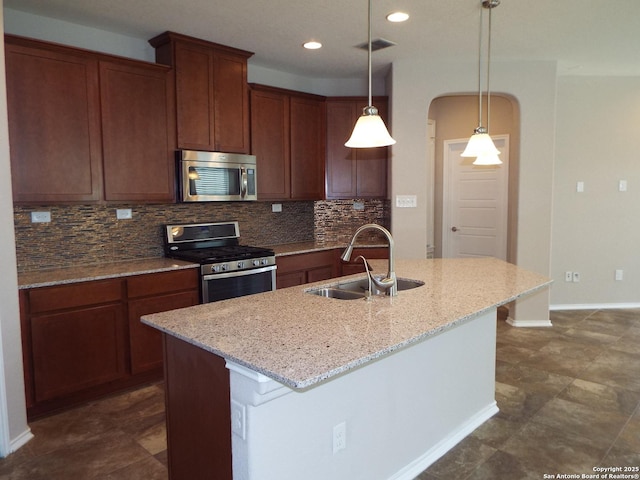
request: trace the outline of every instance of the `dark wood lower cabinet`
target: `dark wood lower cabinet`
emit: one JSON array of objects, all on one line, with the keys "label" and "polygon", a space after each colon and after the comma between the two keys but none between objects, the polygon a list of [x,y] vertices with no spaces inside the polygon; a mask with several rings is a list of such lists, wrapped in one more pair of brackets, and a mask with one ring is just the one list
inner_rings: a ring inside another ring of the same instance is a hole
[{"label": "dark wood lower cabinet", "polygon": [[160,332],[141,323],[140,316],[199,304],[198,268],[122,278],[22,290],[20,294],[21,319],[27,415],[30,419],[117,391],[162,378],[162,337]]},{"label": "dark wood lower cabinet", "polygon": [[229,375],[224,359],[165,333],[164,337],[165,353],[165,385],[169,476],[170,480],[232,480],[231,423]]},{"label": "dark wood lower cabinet", "polygon": [[155,297],[133,300],[129,301],[129,339],[131,359],[131,372],[135,374],[156,369],[161,369],[163,360],[162,347],[162,336],[160,331],[140,322],[140,316],[186,307],[197,304],[199,299],[197,290]]},{"label": "dark wood lower cabinet", "polygon": [[38,316],[31,319],[35,397],[35,402],[41,402],[116,380],[126,376],[125,339],[125,331],[123,307],[120,303],[69,312]]},{"label": "dark wood lower cabinet", "polygon": [[277,257],[277,277],[276,282],[279,289],[333,278],[339,276],[337,251],[333,249],[329,250],[298,254],[282,256]]}]

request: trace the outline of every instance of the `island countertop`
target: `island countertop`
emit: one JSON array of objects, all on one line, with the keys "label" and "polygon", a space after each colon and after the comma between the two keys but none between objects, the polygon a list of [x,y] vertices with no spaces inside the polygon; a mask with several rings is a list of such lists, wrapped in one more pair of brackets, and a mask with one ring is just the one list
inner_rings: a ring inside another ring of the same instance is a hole
[{"label": "island countertop", "polygon": [[491,309],[548,286],[552,282],[548,278],[496,259],[475,259],[396,260],[395,270],[398,277],[424,281],[425,285],[414,289],[401,291],[397,297],[375,296],[371,301],[331,299],[305,293],[310,288],[341,283],[363,276],[362,274],[201,305],[141,317],[143,322],[173,336],[255,371],[292,388],[303,389],[466,322]]}]

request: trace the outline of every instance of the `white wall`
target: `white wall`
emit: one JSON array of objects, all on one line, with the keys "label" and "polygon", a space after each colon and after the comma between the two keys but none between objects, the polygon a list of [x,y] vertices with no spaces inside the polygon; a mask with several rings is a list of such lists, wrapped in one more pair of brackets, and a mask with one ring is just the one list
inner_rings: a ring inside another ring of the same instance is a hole
[{"label": "white wall", "polygon": [[[399,258],[426,258],[427,230],[432,227],[426,223],[432,180],[428,175],[432,159],[428,158],[426,130],[428,107],[433,99],[441,95],[474,92],[477,77],[474,73],[475,65],[450,62],[437,63],[420,60],[402,60],[394,63],[390,88],[393,93],[392,102],[393,134],[398,143],[392,147],[391,171],[392,175],[392,228]],[[493,62],[491,79],[493,91],[509,95],[519,103],[521,132],[517,240],[515,256],[516,262],[521,267],[544,274],[550,273],[551,215],[555,133],[556,62],[517,62],[501,63]],[[514,311],[521,320],[548,320],[548,300],[537,302],[526,302],[532,309],[522,308],[519,312],[517,303]],[[418,195],[418,208],[395,208],[394,197],[400,194]]]},{"label": "white wall", "polygon": [[[637,249],[640,244],[640,157],[638,150],[638,130],[640,123],[640,79],[636,77],[568,77],[558,78],[557,138],[553,217],[552,275],[556,282],[552,291],[552,304],[564,307],[589,307],[611,304],[621,306],[640,305],[640,256]],[[579,284],[564,282],[564,271],[578,271],[581,277]],[[618,180],[628,180],[628,192],[618,192]],[[624,269],[624,281],[615,281],[614,273],[616,269]],[[576,193],[577,181],[584,181],[584,193]]]},{"label": "white wall", "polygon": [[26,417],[18,298],[16,257],[14,247],[15,243],[13,213],[6,104],[6,92],[4,52],[4,43],[0,48],[0,223],[4,226],[0,231],[0,245],[4,245],[0,252],[0,268],[2,272],[0,276],[0,456],[6,456],[31,438],[31,434],[26,421]]},{"label": "white wall", "polygon": [[[110,54],[122,56],[151,62],[155,61],[155,52],[146,39],[131,37],[55,19],[9,9],[5,9],[5,32],[9,33],[78,47]],[[363,77],[355,79],[312,78],[279,71],[255,64],[249,58],[248,67],[248,81],[272,86],[322,95],[351,96],[367,94],[366,57],[363,53]],[[384,95],[385,87],[384,79],[374,79],[373,86],[374,94]]]}]

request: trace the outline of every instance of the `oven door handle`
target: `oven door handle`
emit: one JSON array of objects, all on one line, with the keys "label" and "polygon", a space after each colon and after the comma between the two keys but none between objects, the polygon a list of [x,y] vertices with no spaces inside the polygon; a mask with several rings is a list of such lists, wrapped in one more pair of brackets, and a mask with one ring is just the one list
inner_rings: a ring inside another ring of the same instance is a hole
[{"label": "oven door handle", "polygon": [[202,279],[206,281],[234,277],[244,276],[272,271],[277,269],[277,265],[273,265],[255,269],[239,271],[235,271],[226,273],[217,273],[203,276]]}]

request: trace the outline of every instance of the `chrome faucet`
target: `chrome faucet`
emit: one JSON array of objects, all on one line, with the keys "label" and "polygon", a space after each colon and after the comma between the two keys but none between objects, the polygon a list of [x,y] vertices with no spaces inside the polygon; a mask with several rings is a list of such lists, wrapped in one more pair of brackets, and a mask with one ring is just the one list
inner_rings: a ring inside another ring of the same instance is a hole
[{"label": "chrome faucet", "polygon": [[352,238],[348,246],[341,255],[341,259],[346,262],[350,261],[356,239],[363,231],[372,229],[380,231],[386,236],[388,244],[388,270],[385,278],[381,279],[375,278],[370,271],[366,268],[369,279],[380,289],[384,291],[391,296],[397,296],[397,281],[394,269],[394,256],[393,252],[394,246],[394,242],[391,233],[385,228],[377,224],[365,224],[357,229]]}]

